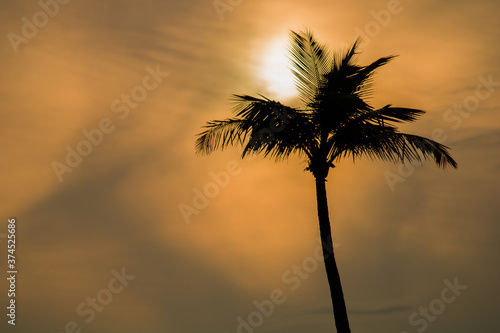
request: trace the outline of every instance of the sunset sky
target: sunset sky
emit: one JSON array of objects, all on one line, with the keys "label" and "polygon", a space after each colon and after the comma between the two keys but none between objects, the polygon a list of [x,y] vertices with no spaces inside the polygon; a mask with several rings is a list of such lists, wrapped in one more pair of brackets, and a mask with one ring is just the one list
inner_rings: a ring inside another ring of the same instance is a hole
[{"label": "sunset sky", "polygon": [[[435,139],[449,147],[460,168],[443,170],[428,162],[421,166],[399,165],[367,160],[343,160],[329,175],[327,188],[336,252],[353,333],[500,332],[500,202],[500,2],[495,0],[464,1],[394,0],[329,1],[199,0],[182,1],[138,0],[109,1],[23,0],[0,3],[1,145],[0,199],[1,332],[167,333],[276,333],[335,332],[324,265],[315,259],[319,235],[313,178],[300,158],[293,156],[284,164],[261,158],[241,161],[239,148],[204,156],[195,155],[194,140],[206,121],[231,116],[230,94],[261,94],[291,106],[300,106],[289,71],[286,50],[290,30],[312,29],[318,39],[339,50],[349,47],[359,35],[364,36],[358,63],[367,64],[385,55],[399,56],[377,72],[372,103],[378,107],[390,104],[427,110],[426,116],[402,130]],[[16,327],[7,324],[7,218],[16,218],[17,258]],[[273,295],[281,295],[268,316],[255,314],[260,304],[268,304]],[[87,302],[98,299],[94,308]]]}]

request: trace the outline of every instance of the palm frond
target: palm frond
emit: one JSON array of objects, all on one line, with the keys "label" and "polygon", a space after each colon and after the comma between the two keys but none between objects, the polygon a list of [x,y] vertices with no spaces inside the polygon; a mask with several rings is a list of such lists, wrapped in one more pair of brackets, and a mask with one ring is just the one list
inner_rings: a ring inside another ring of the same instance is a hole
[{"label": "palm frond", "polygon": [[371,87],[372,85],[374,73],[381,67],[387,64],[393,59],[398,56],[392,55],[391,56],[383,57],[366,66],[362,67],[356,74],[352,76],[352,85],[357,87],[357,93],[363,97],[367,97],[371,95],[372,91]]},{"label": "palm frond", "polygon": [[365,122],[363,123],[352,124],[344,129],[339,131],[330,139],[332,143],[330,148],[329,159],[332,162],[341,158],[348,157],[355,159],[364,156],[375,159],[393,162],[421,162],[428,159],[433,159],[439,167],[443,167],[450,166],[457,169],[457,163],[451,156],[448,151],[448,147],[432,140],[420,136],[403,133],[398,132],[396,127],[388,124],[374,124]]},{"label": "palm frond", "polygon": [[354,93],[362,97],[368,97],[372,92],[372,84],[375,71],[379,68],[390,62],[395,56],[390,56],[381,58],[366,66],[359,66],[352,62],[352,56],[348,53],[352,52],[350,49],[346,55],[338,55],[336,56],[342,60],[336,60],[332,70],[325,76],[327,80],[327,84],[330,88],[348,93]]},{"label": "palm frond", "polygon": [[417,109],[398,107],[394,107],[389,104],[379,109],[361,113],[356,117],[352,119],[352,121],[361,122],[366,121],[370,121],[382,124],[386,121],[399,123],[402,122],[412,122],[417,120],[421,116],[426,113],[425,111]]},{"label": "palm frond", "polygon": [[291,39],[288,48],[293,67],[292,70],[296,80],[296,84],[301,100],[307,105],[314,100],[316,94],[322,80],[322,76],[329,71],[331,64],[331,52],[325,45],[321,44],[316,40],[311,31],[307,31],[298,33],[292,31],[290,35]]},{"label": "palm frond", "polygon": [[249,123],[244,119],[238,119],[234,118],[232,119],[209,121],[204,127],[206,130],[198,134],[195,147],[196,152],[199,154],[207,155],[218,149],[224,150],[228,145],[242,144],[245,139],[249,129]]},{"label": "palm frond", "polygon": [[[403,143],[398,146],[402,147],[399,149],[401,154],[401,161],[405,163],[405,159],[409,160],[410,162],[415,160],[420,162],[424,159],[433,159],[436,164],[440,167],[445,168],[446,166],[450,166],[454,168],[458,168],[458,163],[453,159],[449,153],[449,147],[427,138],[415,135],[399,133],[397,135]],[[421,158],[414,158],[418,154]]]},{"label": "palm frond", "polygon": [[358,54],[357,50],[359,46],[361,41],[359,37],[349,49],[348,49],[344,52],[340,52],[334,53],[333,58],[333,62],[331,70],[335,71],[339,71],[343,68],[346,68],[354,65],[355,59],[356,61],[355,55]]},{"label": "palm frond", "polygon": [[260,98],[246,95],[233,95],[232,99],[235,104],[234,110],[235,118],[208,122],[205,126],[206,130],[199,134],[196,143],[197,153],[208,154],[218,149],[224,149],[228,146],[241,144],[243,148],[242,157],[254,153],[259,153],[280,160],[284,159],[295,152],[310,157],[316,144],[314,136],[315,129],[307,112],[288,107],[262,96]]},{"label": "palm frond", "polygon": [[273,157],[277,160],[285,159],[289,155],[296,152],[310,155],[315,143],[314,136],[315,130],[307,112],[288,107],[265,97],[259,98],[246,95],[233,95],[233,100],[236,104],[234,110],[236,116],[244,118],[252,124],[251,129],[248,134],[250,139],[244,146],[242,157],[252,153],[261,153],[265,156]]}]

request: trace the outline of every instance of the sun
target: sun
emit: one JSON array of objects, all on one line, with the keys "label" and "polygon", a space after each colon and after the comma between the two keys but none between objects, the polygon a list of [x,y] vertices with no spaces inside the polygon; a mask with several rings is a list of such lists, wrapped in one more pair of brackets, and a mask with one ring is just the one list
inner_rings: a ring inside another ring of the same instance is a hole
[{"label": "sun", "polygon": [[294,81],[294,76],[290,69],[291,63],[288,57],[288,53],[286,43],[279,41],[272,41],[265,47],[263,49],[258,67],[258,77],[264,81],[265,87],[270,94],[269,98],[274,99],[274,98],[283,99],[294,97],[297,93]]}]

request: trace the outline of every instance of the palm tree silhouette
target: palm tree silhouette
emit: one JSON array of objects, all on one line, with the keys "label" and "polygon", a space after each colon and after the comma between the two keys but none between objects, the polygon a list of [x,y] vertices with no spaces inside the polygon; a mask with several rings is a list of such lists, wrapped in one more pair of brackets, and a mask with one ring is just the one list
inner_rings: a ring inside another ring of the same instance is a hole
[{"label": "palm tree silhouette", "polygon": [[363,157],[401,163],[432,159],[441,167],[451,166],[456,168],[457,164],[448,152],[448,147],[427,138],[399,132],[395,123],[412,122],[425,113],[421,110],[389,106],[376,109],[365,100],[372,93],[371,84],[375,71],[392,60],[394,56],[383,57],[366,66],[355,65],[355,58],[359,44],[359,39],[345,52],[333,52],[316,40],[311,31],[306,30],[299,33],[291,31],[289,48],[297,87],[303,104],[303,108],[291,108],[263,96],[233,95],[233,99],[236,104],[233,118],[208,122],[196,140],[196,152],[203,154],[209,154],[218,149],[223,149],[230,145],[243,145],[242,158],[250,154],[262,154],[280,161],[295,153],[304,158],[307,165],[306,170],[311,172],[315,178],[319,224],[325,266],[330,289],[336,328],[338,333],[350,333],[350,328],[340,278],[333,250],[325,183],[330,169],[343,158],[349,157],[355,159]]}]

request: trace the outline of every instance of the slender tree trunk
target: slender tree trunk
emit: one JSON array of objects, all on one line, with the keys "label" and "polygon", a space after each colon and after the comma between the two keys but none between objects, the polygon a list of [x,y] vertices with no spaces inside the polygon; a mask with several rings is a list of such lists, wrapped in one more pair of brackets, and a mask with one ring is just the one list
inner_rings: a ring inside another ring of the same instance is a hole
[{"label": "slender tree trunk", "polygon": [[328,281],[330,288],[332,302],[336,328],[338,333],[350,333],[350,330],[345,302],[342,289],[340,277],[337,266],[333,250],[333,243],[329,218],[326,189],[325,183],[325,179],[316,177],[316,189],[318,214],[320,229],[320,233],[323,251],[324,260]]}]

